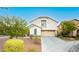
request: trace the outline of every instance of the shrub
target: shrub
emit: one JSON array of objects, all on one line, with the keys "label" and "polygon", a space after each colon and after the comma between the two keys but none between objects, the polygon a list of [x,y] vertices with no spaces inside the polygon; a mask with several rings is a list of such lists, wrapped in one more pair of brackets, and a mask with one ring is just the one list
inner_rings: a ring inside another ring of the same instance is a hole
[{"label": "shrub", "polygon": [[60,30],[61,30],[59,34],[60,35],[64,37],[71,37],[72,36],[72,32],[75,30],[76,30],[77,27],[76,26],[74,22],[75,21],[70,20],[72,21],[62,21],[60,25]]},{"label": "shrub", "polygon": [[7,52],[20,52],[24,51],[24,44],[23,40],[19,39],[10,39],[6,41],[4,45],[4,51]]}]

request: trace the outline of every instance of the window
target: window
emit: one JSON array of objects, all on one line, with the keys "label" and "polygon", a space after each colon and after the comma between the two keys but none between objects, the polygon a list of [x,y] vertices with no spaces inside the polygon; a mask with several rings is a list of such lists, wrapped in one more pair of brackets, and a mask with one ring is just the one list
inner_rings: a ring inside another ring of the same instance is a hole
[{"label": "window", "polygon": [[41,25],[42,27],[46,27],[46,20],[41,20]]},{"label": "window", "polygon": [[34,29],[34,35],[37,35],[37,29]]}]

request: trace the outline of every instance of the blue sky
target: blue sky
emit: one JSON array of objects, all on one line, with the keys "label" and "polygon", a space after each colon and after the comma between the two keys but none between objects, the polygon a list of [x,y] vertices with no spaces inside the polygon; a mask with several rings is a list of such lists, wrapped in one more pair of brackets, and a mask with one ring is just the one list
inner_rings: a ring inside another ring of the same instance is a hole
[{"label": "blue sky", "polygon": [[9,8],[8,10],[2,9],[0,9],[0,13],[1,17],[3,15],[5,15],[18,16],[23,18],[27,20],[25,21],[30,21],[40,16],[48,16],[57,21],[60,22],[64,20],[70,20],[75,19],[79,19],[79,8],[77,7],[11,7],[13,8]]}]

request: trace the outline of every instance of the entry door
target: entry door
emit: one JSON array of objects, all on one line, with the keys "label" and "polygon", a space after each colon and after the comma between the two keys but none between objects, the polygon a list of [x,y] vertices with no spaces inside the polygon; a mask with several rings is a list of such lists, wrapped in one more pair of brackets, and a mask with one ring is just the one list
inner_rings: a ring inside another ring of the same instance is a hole
[{"label": "entry door", "polygon": [[34,35],[37,35],[37,29],[34,29]]}]

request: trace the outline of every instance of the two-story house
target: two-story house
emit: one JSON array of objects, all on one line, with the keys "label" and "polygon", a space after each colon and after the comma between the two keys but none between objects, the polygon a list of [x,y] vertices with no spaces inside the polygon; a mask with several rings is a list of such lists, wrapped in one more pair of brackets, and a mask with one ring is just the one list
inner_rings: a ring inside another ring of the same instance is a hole
[{"label": "two-story house", "polygon": [[41,17],[39,17],[31,21],[30,24],[29,29],[30,27],[30,35],[45,36],[56,36],[57,34],[57,21],[56,21],[49,17],[43,16]]}]

